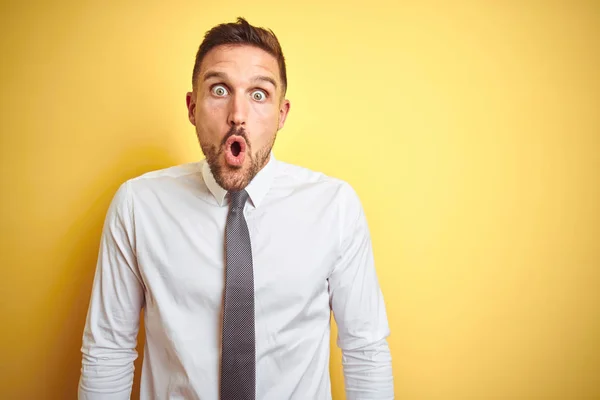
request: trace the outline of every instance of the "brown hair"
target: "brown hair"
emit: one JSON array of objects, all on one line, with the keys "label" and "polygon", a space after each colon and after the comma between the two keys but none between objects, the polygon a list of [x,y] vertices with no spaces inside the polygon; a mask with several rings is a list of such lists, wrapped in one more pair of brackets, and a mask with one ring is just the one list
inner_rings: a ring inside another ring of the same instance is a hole
[{"label": "brown hair", "polygon": [[204,39],[197,52],[193,71],[192,80],[193,87],[196,88],[197,76],[200,70],[200,66],[203,59],[210,50],[221,45],[247,45],[254,46],[263,50],[275,57],[278,63],[282,85],[282,94],[286,94],[287,84],[287,78],[285,61],[280,44],[276,36],[272,30],[250,25],[244,18],[238,17],[237,23],[226,23],[218,25],[214,27],[206,33]]}]

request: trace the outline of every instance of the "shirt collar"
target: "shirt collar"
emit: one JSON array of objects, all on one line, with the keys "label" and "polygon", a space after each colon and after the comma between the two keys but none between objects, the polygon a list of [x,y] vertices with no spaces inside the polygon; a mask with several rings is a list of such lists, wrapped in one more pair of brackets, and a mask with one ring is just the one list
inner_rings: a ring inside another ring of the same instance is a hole
[{"label": "shirt collar", "polygon": [[[245,188],[249,195],[251,201],[255,208],[259,207],[260,204],[270,189],[273,180],[276,164],[276,159],[271,151],[268,163],[262,168]],[[206,160],[204,160],[202,167],[202,174],[206,185],[219,206],[224,206],[229,204],[226,200],[227,191],[218,184],[215,179]]]}]

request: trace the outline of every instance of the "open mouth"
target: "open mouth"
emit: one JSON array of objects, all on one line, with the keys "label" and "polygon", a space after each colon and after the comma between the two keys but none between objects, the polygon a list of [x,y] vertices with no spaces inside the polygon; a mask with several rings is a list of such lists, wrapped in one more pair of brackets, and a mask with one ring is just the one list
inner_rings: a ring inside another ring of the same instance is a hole
[{"label": "open mouth", "polygon": [[228,165],[234,167],[240,167],[243,165],[245,158],[247,145],[245,140],[242,136],[234,135],[229,137],[225,143],[225,160]]},{"label": "open mouth", "polygon": [[239,141],[234,141],[231,145],[231,153],[232,153],[234,157],[238,157],[241,152],[241,145]]}]

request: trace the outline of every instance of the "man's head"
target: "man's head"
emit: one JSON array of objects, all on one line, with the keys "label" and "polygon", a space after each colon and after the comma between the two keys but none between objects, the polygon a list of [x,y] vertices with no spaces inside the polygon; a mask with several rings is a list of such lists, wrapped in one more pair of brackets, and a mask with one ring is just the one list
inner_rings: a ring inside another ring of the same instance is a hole
[{"label": "man's head", "polygon": [[226,190],[239,190],[244,188],[268,161],[278,130],[283,127],[290,107],[289,101],[285,99],[287,84],[285,62],[279,42],[272,31],[252,26],[241,17],[236,23],[221,24],[208,31],[197,53],[193,73],[192,92],[187,93],[188,118],[194,126],[203,152],[218,184]]}]

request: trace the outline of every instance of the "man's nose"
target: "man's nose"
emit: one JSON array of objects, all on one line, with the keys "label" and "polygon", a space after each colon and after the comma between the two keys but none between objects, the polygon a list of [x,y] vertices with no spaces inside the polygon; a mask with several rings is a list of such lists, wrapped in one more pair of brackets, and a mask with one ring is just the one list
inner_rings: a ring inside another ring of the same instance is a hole
[{"label": "man's nose", "polygon": [[248,111],[248,103],[246,97],[242,94],[236,94],[231,97],[230,104],[229,114],[228,119],[228,123],[233,126],[238,125],[242,126],[246,123]]}]

